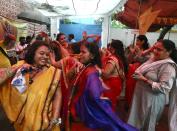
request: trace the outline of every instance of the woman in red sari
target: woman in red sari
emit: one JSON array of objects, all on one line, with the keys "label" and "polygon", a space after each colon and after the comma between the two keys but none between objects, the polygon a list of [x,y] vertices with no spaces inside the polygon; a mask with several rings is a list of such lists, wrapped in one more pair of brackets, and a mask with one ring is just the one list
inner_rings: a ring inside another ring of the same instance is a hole
[{"label": "woman in red sari", "polygon": [[[52,42],[52,43],[54,50],[54,55],[51,54],[50,61],[51,59],[51,64],[56,67],[60,69],[62,69],[61,82],[61,88],[63,96],[62,102],[61,115],[62,120],[62,124],[61,126],[62,130],[65,130],[67,122],[66,124],[66,122],[68,106],[68,102],[69,98],[72,88],[72,86],[71,86],[75,77],[77,71],[76,70],[78,65],[80,65],[78,60],[79,54],[77,53],[81,52],[77,50],[70,47],[70,53],[64,48],[63,47],[59,42],[55,41]],[[79,43],[75,43],[76,47],[77,45],[79,49],[80,48],[78,44]],[[61,57],[58,57],[59,56]]]},{"label": "woman in red sari", "polygon": [[[116,113],[113,111],[109,100],[102,97],[102,93],[103,93],[105,89],[102,84],[101,80],[99,78],[99,74],[95,66],[101,67],[101,61],[99,52],[99,48],[96,44],[92,43],[83,43],[81,46],[80,50],[81,52],[80,61],[84,66],[78,74],[76,78],[72,89],[72,93],[68,104],[69,106],[68,115],[71,114],[72,118],[72,126],[76,125],[76,122],[79,123],[75,131],[137,131],[137,129],[125,123],[117,117]],[[68,124],[68,128],[69,130],[69,126]],[[74,128],[72,128],[73,130],[74,131]]]},{"label": "woman in red sari", "polygon": [[133,48],[133,45],[130,45],[128,49],[129,51],[129,53],[127,55],[128,63],[129,61],[128,71],[126,75],[126,83],[125,96],[127,103],[126,107],[130,107],[133,95],[136,82],[136,80],[132,78],[132,76],[137,68],[143,63],[151,56],[147,55],[152,49],[149,49],[149,45],[147,37],[144,35],[140,35],[138,36],[137,36],[136,40],[136,44]]},{"label": "woman in red sari", "polygon": [[127,70],[127,65],[124,53],[124,49],[123,44],[120,40],[113,40],[110,44],[110,50],[111,54],[106,58],[104,59],[105,63],[103,63],[103,68],[101,69],[102,75],[101,73],[104,82],[107,86],[109,88],[106,92],[105,90],[104,96],[109,98],[111,100],[113,109],[115,110],[118,97],[119,97],[123,86],[123,82],[125,79],[125,75],[124,75]]}]

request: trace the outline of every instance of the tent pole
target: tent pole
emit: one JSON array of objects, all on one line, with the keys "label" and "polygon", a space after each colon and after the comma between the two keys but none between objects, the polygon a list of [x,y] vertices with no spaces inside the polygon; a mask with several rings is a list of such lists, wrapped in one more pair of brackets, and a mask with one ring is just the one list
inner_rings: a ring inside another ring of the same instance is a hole
[{"label": "tent pole", "polygon": [[[135,29],[138,29],[138,22],[141,11],[142,0],[138,0],[139,5],[137,17],[136,22]],[[136,33],[135,35],[134,33],[133,44],[133,48],[135,45]]]}]

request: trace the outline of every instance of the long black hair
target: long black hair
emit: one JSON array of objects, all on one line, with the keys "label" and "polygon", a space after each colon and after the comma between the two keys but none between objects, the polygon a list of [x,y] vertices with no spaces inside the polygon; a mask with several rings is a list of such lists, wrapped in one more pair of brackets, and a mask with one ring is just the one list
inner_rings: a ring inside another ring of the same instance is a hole
[{"label": "long black hair", "polygon": [[51,49],[54,51],[55,57],[55,61],[60,61],[58,60],[62,59],[61,49],[60,46],[59,46],[57,41],[52,41],[50,44]]},{"label": "long black hair", "polygon": [[177,65],[177,50],[175,46],[175,43],[173,41],[166,39],[158,41],[161,42],[164,48],[169,52],[170,52],[170,57]]},{"label": "long black hair", "polygon": [[91,43],[85,42],[87,43],[83,43],[83,44],[94,57],[90,62],[91,63],[94,65],[96,65],[100,67],[101,69],[101,58],[98,45],[95,43]]},{"label": "long black hair", "polygon": [[141,41],[145,41],[144,42],[142,46],[142,49],[145,50],[149,48],[149,45],[147,37],[144,35],[140,35],[136,37],[138,38],[137,39]]},{"label": "long black hair", "polygon": [[124,46],[122,42],[123,41],[117,40],[112,40],[112,42],[110,44],[111,47],[115,49],[115,56],[116,54],[117,58],[121,58],[119,59],[121,60],[124,67],[124,72],[126,73],[128,70],[128,66],[127,61],[125,55]]}]

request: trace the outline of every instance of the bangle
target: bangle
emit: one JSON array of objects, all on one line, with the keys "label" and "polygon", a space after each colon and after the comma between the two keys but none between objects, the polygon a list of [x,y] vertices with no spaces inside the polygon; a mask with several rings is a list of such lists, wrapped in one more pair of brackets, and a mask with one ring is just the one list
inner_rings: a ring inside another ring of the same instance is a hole
[{"label": "bangle", "polygon": [[149,83],[147,84],[152,85],[152,81],[147,79],[144,79],[144,82]]},{"label": "bangle", "polygon": [[61,118],[55,118],[57,119],[52,119],[50,122],[51,125],[60,125],[62,122]]},{"label": "bangle", "polygon": [[147,82],[148,84],[148,78],[147,80],[145,77],[144,82]]},{"label": "bangle", "polygon": [[7,68],[6,71],[6,73],[8,77],[12,77],[14,73],[10,68]]},{"label": "bangle", "polygon": [[100,77],[102,74],[102,73],[101,69],[98,69],[99,75]]}]

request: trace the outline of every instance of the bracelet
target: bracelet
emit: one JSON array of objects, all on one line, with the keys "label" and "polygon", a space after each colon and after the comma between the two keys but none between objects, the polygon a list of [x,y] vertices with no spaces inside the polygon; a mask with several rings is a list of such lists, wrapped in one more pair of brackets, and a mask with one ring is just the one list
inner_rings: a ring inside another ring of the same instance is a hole
[{"label": "bracelet", "polygon": [[6,71],[6,73],[8,77],[12,77],[14,73],[13,74],[13,70],[12,72],[10,68],[7,68]]},{"label": "bracelet", "polygon": [[147,84],[152,85],[152,81],[147,79],[144,79],[144,82],[149,83]]},{"label": "bracelet", "polygon": [[148,83],[148,79],[143,79],[145,80],[143,81]]},{"label": "bracelet", "polygon": [[62,122],[61,118],[56,118],[58,119],[52,119],[50,122],[51,125],[60,125]]},{"label": "bracelet", "polygon": [[99,76],[103,75],[102,74],[102,72],[100,68],[98,71],[99,72]]}]

